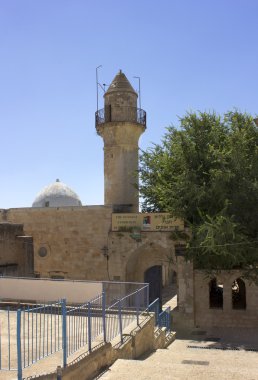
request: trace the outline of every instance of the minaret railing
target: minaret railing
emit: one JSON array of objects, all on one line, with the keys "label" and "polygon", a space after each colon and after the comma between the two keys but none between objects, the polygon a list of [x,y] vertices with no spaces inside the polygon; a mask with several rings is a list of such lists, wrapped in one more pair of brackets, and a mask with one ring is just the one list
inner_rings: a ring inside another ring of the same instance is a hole
[{"label": "minaret railing", "polygon": [[146,129],[146,112],[142,109],[134,107],[126,106],[114,106],[108,105],[104,108],[99,110],[95,113],[95,123],[96,127],[102,124],[112,122],[132,122],[137,123],[143,125]]}]

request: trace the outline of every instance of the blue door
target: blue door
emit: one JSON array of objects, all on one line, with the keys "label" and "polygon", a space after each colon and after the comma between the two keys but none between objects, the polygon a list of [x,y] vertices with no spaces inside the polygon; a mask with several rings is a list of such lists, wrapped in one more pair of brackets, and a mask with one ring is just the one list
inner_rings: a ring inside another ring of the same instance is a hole
[{"label": "blue door", "polygon": [[159,298],[160,302],[160,310],[162,306],[162,267],[161,265],[157,265],[149,268],[145,271],[144,276],[144,281],[145,283],[149,283],[149,304],[153,302],[156,298]]}]

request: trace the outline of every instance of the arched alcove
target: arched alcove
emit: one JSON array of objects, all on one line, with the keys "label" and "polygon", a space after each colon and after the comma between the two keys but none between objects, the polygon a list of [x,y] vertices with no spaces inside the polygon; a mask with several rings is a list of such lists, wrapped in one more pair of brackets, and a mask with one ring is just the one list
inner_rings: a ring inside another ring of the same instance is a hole
[{"label": "arched alcove", "polygon": [[160,293],[159,297],[161,298],[161,291],[162,285],[165,286],[169,285],[171,280],[171,275],[175,276],[176,268],[175,264],[171,264],[170,255],[171,257],[171,249],[165,248],[160,245],[150,241],[140,247],[133,252],[132,253],[126,265],[126,281],[146,282],[150,283],[150,299],[154,298],[151,296],[152,290],[156,297],[158,297],[156,293]]},{"label": "arched alcove", "polygon": [[169,249],[167,249],[158,244],[152,242],[148,242],[131,253],[130,257],[127,262],[126,267],[126,281],[130,281],[143,282],[144,280],[144,274],[147,269],[153,266],[160,265],[163,267],[169,267],[171,271],[177,269],[172,267],[168,258],[170,253]]},{"label": "arched alcove", "polygon": [[246,289],[245,282],[241,279],[239,278],[235,280],[232,285],[232,308],[235,309],[246,309]]}]

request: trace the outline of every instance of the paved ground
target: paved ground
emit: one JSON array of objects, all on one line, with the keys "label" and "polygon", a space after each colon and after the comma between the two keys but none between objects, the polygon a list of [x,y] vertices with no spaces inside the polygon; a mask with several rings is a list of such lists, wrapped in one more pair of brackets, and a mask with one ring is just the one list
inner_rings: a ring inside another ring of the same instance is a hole
[{"label": "paved ground", "polygon": [[[199,339],[197,337],[189,339],[178,339],[166,349],[162,350],[158,350],[144,360],[117,360],[113,366],[104,374],[99,378],[102,380],[129,380],[133,379],[142,380],[152,380],[156,379],[169,380],[210,380],[214,379],[225,380],[258,380],[258,352],[250,351],[247,350],[255,347],[258,351],[258,331],[248,331],[249,338],[247,335],[241,343],[237,343],[237,339],[228,340],[229,333],[218,342],[213,336],[214,341],[207,341],[206,335]],[[245,345],[243,341],[246,341]]]},{"label": "paved ground", "polygon": [[[258,380],[258,329],[230,329],[212,329],[209,331],[196,330],[191,332],[177,332],[177,340],[164,350],[158,350],[142,360],[118,360],[98,379],[105,380],[154,380],[158,379],[167,380],[243,380]],[[176,289],[173,285],[164,290],[163,297],[163,307],[170,306],[172,311],[177,305]],[[171,299],[171,294],[174,295]]]}]

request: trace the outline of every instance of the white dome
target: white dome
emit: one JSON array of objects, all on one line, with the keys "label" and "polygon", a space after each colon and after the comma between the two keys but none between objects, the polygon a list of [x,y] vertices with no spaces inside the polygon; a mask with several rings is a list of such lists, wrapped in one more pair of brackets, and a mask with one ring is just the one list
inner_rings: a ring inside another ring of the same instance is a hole
[{"label": "white dome", "polygon": [[57,179],[54,183],[44,188],[36,197],[31,207],[53,207],[74,206],[82,206],[81,202],[77,194],[66,185]]}]

